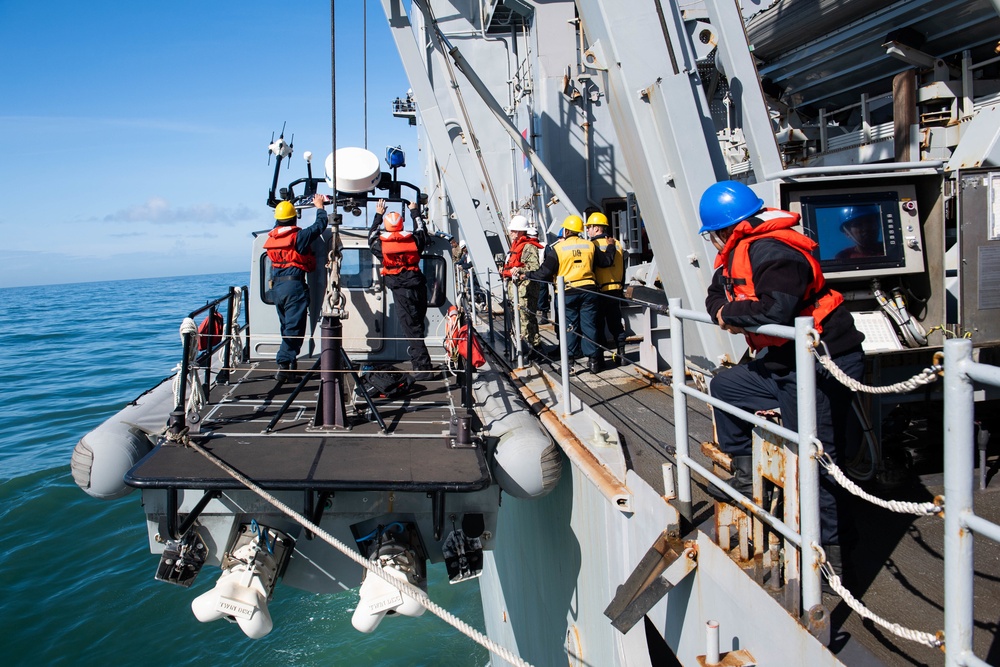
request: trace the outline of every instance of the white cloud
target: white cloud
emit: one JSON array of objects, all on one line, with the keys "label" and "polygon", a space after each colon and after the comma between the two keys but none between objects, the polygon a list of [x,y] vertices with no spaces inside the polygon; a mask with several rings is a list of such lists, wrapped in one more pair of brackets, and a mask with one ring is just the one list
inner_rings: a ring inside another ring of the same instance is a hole
[{"label": "white cloud", "polygon": [[174,207],[163,197],[151,197],[145,203],[131,206],[106,215],[102,218],[104,222],[115,222],[167,224],[186,223],[215,224],[219,223],[229,225],[256,222],[268,219],[260,210],[256,212],[243,204],[232,208],[218,206],[212,203],[199,203],[182,207]]}]

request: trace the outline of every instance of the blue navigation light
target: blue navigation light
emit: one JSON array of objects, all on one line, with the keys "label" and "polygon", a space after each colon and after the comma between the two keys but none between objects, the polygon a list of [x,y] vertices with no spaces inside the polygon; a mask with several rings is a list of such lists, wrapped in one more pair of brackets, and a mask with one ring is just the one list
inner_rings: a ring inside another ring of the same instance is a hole
[{"label": "blue navigation light", "polygon": [[389,166],[393,168],[405,166],[405,154],[400,146],[388,146],[386,149],[386,161]]}]

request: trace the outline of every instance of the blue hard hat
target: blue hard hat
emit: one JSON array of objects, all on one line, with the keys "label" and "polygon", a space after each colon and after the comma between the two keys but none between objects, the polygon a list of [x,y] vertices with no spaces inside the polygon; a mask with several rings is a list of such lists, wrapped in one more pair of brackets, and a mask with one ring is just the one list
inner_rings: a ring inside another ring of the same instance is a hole
[{"label": "blue hard hat", "polygon": [[734,181],[721,181],[710,186],[702,195],[699,206],[699,214],[702,224],[699,233],[714,231],[728,227],[748,218],[761,210],[765,204],[751,189],[742,183]]},{"label": "blue hard hat", "polygon": [[840,218],[842,222],[839,229],[843,230],[847,227],[867,223],[876,223],[880,221],[880,209],[874,205],[862,205],[860,206],[846,206],[840,209]]}]

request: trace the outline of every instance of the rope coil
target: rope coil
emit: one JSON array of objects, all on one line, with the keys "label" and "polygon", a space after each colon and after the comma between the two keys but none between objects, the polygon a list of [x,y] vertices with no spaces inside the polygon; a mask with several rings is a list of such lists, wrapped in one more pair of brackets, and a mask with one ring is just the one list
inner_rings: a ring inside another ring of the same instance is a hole
[{"label": "rope coil", "polygon": [[[199,368],[196,363],[196,359],[198,351],[195,344],[189,346],[187,358],[189,393],[186,408],[186,413],[198,412],[207,400],[198,374]],[[175,374],[172,386],[174,397],[174,405],[181,405],[185,399],[180,393],[182,363],[173,368]],[[190,318],[184,318],[180,327],[180,337],[183,342],[186,336],[197,336],[198,330],[194,320]]]},{"label": "rope coil", "polygon": [[924,631],[914,630],[886,620],[876,614],[866,607],[844,587],[840,578],[827,561],[825,552],[819,544],[813,543],[812,547],[819,552],[821,565],[820,570],[829,583],[831,588],[839,595],[850,608],[864,618],[873,622],[898,637],[919,643],[932,648],[939,648],[944,646],[944,640],[943,633],[932,634]]},{"label": "rope coil", "polygon": [[235,365],[236,361],[242,358],[243,350],[244,347],[238,321],[242,305],[242,288],[238,287],[233,287],[233,297],[231,301],[233,305],[232,310],[229,314],[231,335],[229,341],[229,355],[230,363]]}]

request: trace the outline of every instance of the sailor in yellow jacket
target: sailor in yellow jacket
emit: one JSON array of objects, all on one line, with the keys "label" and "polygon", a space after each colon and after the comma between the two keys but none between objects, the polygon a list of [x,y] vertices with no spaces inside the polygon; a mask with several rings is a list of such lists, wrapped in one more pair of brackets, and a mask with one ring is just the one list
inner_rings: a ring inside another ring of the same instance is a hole
[{"label": "sailor in yellow jacket", "polygon": [[557,276],[563,276],[566,284],[565,302],[568,352],[570,359],[580,358],[581,352],[588,358],[588,370],[596,373],[602,368],[603,352],[597,345],[597,283],[594,267],[607,267],[613,264],[613,253],[598,250],[597,246],[590,240],[581,236],[583,229],[583,221],[578,215],[569,215],[562,224],[562,237],[546,249],[542,263],[538,270],[525,272],[516,267],[512,272],[512,276],[516,281],[522,279],[551,281]]},{"label": "sailor in yellow jacket", "polygon": [[603,338],[606,327],[611,337],[605,346],[614,350],[612,363],[624,363],[624,351],[626,336],[621,310],[626,266],[623,249],[620,242],[609,234],[610,228],[606,214],[599,212],[593,212],[587,218],[587,232],[589,237],[597,246],[599,250],[613,254],[613,264],[608,267],[595,267],[595,275],[601,298],[598,310],[597,327],[598,335]]}]

